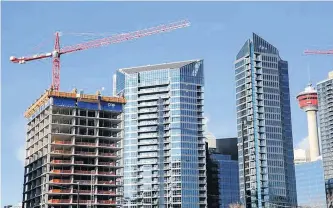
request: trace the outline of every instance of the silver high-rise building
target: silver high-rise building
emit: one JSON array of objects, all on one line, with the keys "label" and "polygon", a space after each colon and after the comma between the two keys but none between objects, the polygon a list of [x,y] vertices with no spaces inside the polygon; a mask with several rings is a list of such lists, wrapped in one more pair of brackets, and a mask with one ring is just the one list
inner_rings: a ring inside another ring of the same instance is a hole
[{"label": "silver high-rise building", "polygon": [[[278,50],[272,45],[254,33],[252,39],[247,40],[237,55],[235,63],[236,99],[237,111],[238,147],[239,155],[240,185],[241,201],[256,207],[297,206],[295,177],[295,173],[293,161],[293,146],[289,91],[288,62],[281,59]],[[243,184],[246,183],[245,190]]]},{"label": "silver high-rise building", "polygon": [[322,150],[321,148],[323,162],[325,183],[326,183],[326,187],[327,207],[333,207],[333,162],[333,121],[332,123],[333,115],[333,72],[330,71],[328,79],[322,81],[317,84],[318,97],[319,105],[319,120],[320,126],[321,144]]},{"label": "silver high-rise building", "polygon": [[114,93],[124,95],[127,103],[124,108],[125,118],[124,157],[124,207],[161,208],[207,208],[205,146],[203,132],[203,101],[204,83],[203,60],[191,60],[180,62],[120,69],[115,73]]}]

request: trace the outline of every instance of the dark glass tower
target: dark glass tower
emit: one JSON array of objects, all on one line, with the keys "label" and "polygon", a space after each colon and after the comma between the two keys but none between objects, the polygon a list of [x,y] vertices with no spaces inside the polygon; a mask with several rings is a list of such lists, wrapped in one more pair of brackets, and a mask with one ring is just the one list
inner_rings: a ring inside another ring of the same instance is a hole
[{"label": "dark glass tower", "polygon": [[[254,207],[270,207],[275,205],[286,206],[293,206],[297,205],[295,174],[293,159],[293,144],[290,105],[290,100],[288,70],[288,62],[281,59],[278,50],[272,45],[254,33],[252,39],[247,40],[239,52],[236,57],[235,66],[236,96],[238,140],[240,184],[241,199],[244,203],[244,195],[246,195],[246,201]],[[243,152],[243,138],[244,140],[244,155]],[[244,191],[244,183],[246,184]]]}]

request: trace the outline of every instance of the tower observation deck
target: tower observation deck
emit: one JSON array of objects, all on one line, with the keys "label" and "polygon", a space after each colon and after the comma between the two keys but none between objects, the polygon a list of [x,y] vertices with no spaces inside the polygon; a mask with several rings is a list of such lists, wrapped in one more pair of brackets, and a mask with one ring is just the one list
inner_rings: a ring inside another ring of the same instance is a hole
[{"label": "tower observation deck", "polygon": [[318,135],[317,120],[316,116],[318,109],[318,96],[317,92],[314,87],[310,84],[305,88],[305,90],[297,95],[297,99],[299,103],[299,107],[304,110],[307,114],[308,126],[308,138],[309,142],[310,158],[311,161],[315,161],[318,157],[320,155],[319,150],[319,140]]}]

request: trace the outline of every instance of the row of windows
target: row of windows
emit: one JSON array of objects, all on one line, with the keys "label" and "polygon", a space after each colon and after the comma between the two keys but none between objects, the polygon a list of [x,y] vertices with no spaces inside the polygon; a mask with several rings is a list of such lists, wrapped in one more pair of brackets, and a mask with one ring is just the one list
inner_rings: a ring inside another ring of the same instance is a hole
[{"label": "row of windows", "polygon": [[278,82],[268,81],[263,81],[263,85],[269,87],[279,87],[279,83]]},{"label": "row of windows", "polygon": [[280,93],[279,89],[275,88],[265,87],[263,87],[263,91],[264,93],[275,94],[280,94]]},{"label": "row of windows", "polygon": [[180,96],[195,97],[202,95],[197,93],[199,92],[194,91],[182,90],[177,90],[175,91],[171,91],[171,96]]},{"label": "row of windows", "polygon": [[263,69],[263,74],[278,75],[279,75],[279,71],[275,69],[271,69],[263,68],[262,71]]},{"label": "row of windows", "polygon": [[267,106],[280,106],[280,102],[278,101],[276,101],[264,100],[264,105]]},{"label": "row of windows", "polygon": [[171,113],[172,116],[177,116],[181,115],[184,116],[198,116],[198,112],[197,111],[189,110],[172,110]]},{"label": "row of windows", "polygon": [[172,83],[171,85],[171,89],[179,89],[188,90],[197,91],[202,89],[202,87],[198,85],[183,83]]},{"label": "row of windows", "polygon": [[274,81],[279,82],[279,77],[278,76],[268,75],[263,75],[263,79],[267,81],[267,80],[270,81]]},{"label": "row of windows", "polygon": [[265,61],[273,62],[277,62],[279,60],[275,57],[267,56],[262,56],[262,60]]},{"label": "row of windows", "polygon": [[282,155],[283,151],[283,148],[279,147],[269,146],[267,148],[268,152],[277,153],[281,153]]},{"label": "row of windows", "polygon": [[272,113],[280,113],[280,111],[281,113],[280,108],[274,107],[264,107],[265,111],[265,112]]},{"label": "row of windows", "polygon": [[269,120],[267,119],[280,120],[281,118],[281,114],[275,114],[271,113],[269,114],[265,114],[265,119],[266,119]]},{"label": "row of windows", "polygon": [[267,62],[263,62],[262,65],[264,67],[277,68],[278,68],[278,64],[274,63]]},{"label": "row of windows", "polygon": [[279,127],[274,127],[266,126],[265,130],[266,128],[266,132],[275,133],[282,133],[282,129]]},{"label": "row of windows", "polygon": [[[282,135],[280,134],[270,133],[266,133],[266,138],[271,139],[282,139]],[[275,153],[274,150],[273,153]]]},{"label": "row of windows", "polygon": [[280,99],[280,95],[270,94],[264,94],[264,99],[274,100],[279,101]]}]

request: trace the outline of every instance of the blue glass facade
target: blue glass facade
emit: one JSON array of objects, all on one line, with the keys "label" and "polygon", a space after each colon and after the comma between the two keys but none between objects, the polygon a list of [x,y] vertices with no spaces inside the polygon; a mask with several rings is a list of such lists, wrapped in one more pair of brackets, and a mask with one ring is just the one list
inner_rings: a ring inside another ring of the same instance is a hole
[{"label": "blue glass facade", "polygon": [[[290,102],[288,70],[288,63],[280,58],[278,50],[266,41],[254,33],[252,39],[246,41],[242,48],[236,56],[235,69],[236,93],[237,119],[239,154],[240,191],[242,201],[244,201],[244,187],[246,188],[248,199],[253,207],[265,207],[275,205],[292,206],[297,205],[295,173],[293,161],[293,148],[291,124]],[[242,145],[243,138],[244,140],[245,152],[243,154]],[[244,174],[243,167],[245,167],[245,181]],[[243,162],[243,155],[244,155],[245,165]],[[246,186],[243,184],[246,180]]]},{"label": "blue glass facade", "polygon": [[206,175],[205,146],[203,134],[203,101],[204,81],[203,60],[198,60],[166,64],[120,69],[116,75],[116,93],[123,92],[126,99],[125,111],[124,165],[124,191],[125,207],[144,207],[203,208],[207,206],[206,193]]},{"label": "blue glass facade", "polygon": [[240,198],[239,191],[238,161],[236,160],[231,160],[231,156],[229,155],[215,154],[211,154],[210,157],[217,165],[218,184],[219,190],[219,207],[222,208],[229,208],[229,205],[233,203],[238,203]]},{"label": "blue glass facade", "polygon": [[[327,183],[327,187],[332,187],[332,185],[328,185],[329,181],[333,181],[333,128],[332,130],[333,122],[332,123],[333,115],[333,102],[332,104],[333,94],[332,90],[333,88],[333,73],[330,71],[328,79],[318,83],[317,85],[319,108],[318,110],[320,126],[321,144],[321,151],[323,162],[325,182]],[[329,196],[327,196],[327,207],[333,207],[333,193],[332,189],[327,189],[326,191]]]},{"label": "blue glass facade", "polygon": [[296,177],[297,193],[298,205],[301,206],[320,207],[324,208],[326,206],[325,189],[324,172],[323,167],[322,160],[318,160],[313,162],[308,162],[297,164],[295,166]]}]

